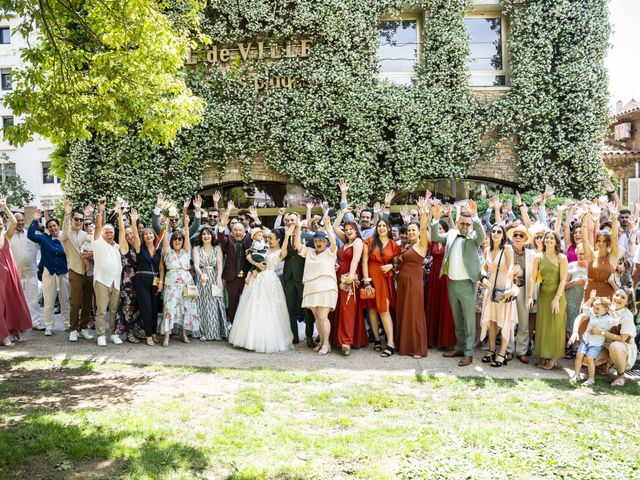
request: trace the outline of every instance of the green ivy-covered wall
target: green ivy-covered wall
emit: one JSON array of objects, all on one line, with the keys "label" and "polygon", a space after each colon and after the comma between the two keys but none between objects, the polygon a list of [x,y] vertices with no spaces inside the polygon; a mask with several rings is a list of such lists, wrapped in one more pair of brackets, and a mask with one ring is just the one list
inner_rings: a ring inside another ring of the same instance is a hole
[{"label": "green ivy-covered wall", "polygon": [[[252,163],[259,157],[273,171],[292,178],[320,197],[337,200],[336,180],[346,176],[351,182],[350,197],[356,200],[379,200],[387,189],[412,190],[423,180],[436,177],[461,178],[477,160],[492,162],[498,141],[507,140],[515,145],[516,183],[523,189],[541,189],[549,183],[562,195],[594,195],[604,176],[600,151],[607,124],[607,79],[604,61],[610,31],[606,0],[506,0],[500,5],[511,27],[507,37],[509,90],[494,102],[480,102],[468,84],[469,39],[463,17],[473,4],[467,0],[296,0],[277,2],[262,0],[219,2],[206,10],[202,29],[214,43],[305,38],[314,40],[309,58],[236,62],[228,70],[203,62],[184,68],[192,89],[208,103],[202,124],[180,133],[172,146],[157,147],[132,135],[116,139],[104,137],[64,147],[54,159],[59,171],[64,170],[64,190],[75,201],[94,199],[101,194],[119,195],[147,210],[160,190],[178,199],[198,189],[203,169],[213,166],[221,173],[230,162],[239,162],[245,181],[251,182]],[[424,12],[423,44],[416,78],[411,86],[380,85],[377,81],[378,24],[382,14],[399,13],[407,4]],[[256,72],[263,77],[290,76],[297,82],[293,89],[268,89],[258,93],[247,77]]]}]

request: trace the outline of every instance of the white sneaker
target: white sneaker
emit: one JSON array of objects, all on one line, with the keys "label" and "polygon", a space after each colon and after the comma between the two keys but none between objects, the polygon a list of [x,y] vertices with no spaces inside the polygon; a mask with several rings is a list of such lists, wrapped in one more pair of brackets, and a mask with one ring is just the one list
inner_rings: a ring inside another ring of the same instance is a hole
[{"label": "white sneaker", "polygon": [[78,334],[77,330],[72,330],[69,334],[69,341],[72,342],[77,342],[78,340]]},{"label": "white sneaker", "polygon": [[115,335],[111,335],[110,340],[116,345],[120,345],[123,343],[119,336],[114,334]]},{"label": "white sneaker", "polygon": [[47,336],[51,336],[53,335],[52,328],[49,328],[49,327],[45,329],[45,331],[44,335]]},{"label": "white sneaker", "polygon": [[97,345],[100,347],[107,347],[106,336],[102,335],[97,337]]},{"label": "white sneaker", "polygon": [[85,339],[88,340],[90,340],[94,338],[90,330],[88,329],[82,329],[80,332],[80,336]]},{"label": "white sneaker", "polygon": [[582,383],[582,386],[589,387],[594,385],[595,384],[595,380],[593,379],[587,379],[586,381]]}]

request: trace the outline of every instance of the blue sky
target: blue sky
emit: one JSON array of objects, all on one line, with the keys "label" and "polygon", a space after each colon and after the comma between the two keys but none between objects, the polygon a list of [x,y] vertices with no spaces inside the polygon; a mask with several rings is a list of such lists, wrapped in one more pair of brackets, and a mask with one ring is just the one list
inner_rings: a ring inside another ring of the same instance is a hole
[{"label": "blue sky", "polygon": [[612,48],[608,53],[606,63],[609,73],[610,102],[612,107],[618,99],[626,103],[633,98],[640,101],[640,0],[610,0],[611,21],[614,29],[611,39]]}]

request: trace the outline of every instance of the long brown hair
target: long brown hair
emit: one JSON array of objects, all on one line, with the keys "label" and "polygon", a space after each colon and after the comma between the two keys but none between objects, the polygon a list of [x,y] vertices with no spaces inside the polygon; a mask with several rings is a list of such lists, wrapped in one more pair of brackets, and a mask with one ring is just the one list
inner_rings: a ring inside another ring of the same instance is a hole
[{"label": "long brown hair", "polygon": [[556,244],[555,247],[555,253],[558,254],[563,253],[563,250],[561,246],[559,235],[554,231],[548,231],[544,234],[543,239],[543,252],[547,253],[546,252],[546,245],[544,242],[546,238],[550,234],[554,236]]}]

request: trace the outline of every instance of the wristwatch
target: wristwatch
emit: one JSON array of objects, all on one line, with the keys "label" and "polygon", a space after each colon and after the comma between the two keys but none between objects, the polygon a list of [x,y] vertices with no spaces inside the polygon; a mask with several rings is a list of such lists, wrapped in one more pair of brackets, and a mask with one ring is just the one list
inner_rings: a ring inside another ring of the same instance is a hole
[{"label": "wristwatch", "polygon": [[604,336],[605,334],[605,330],[601,330],[601,335]]}]

